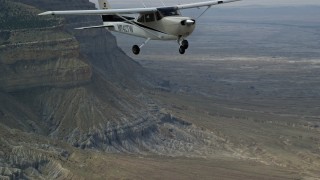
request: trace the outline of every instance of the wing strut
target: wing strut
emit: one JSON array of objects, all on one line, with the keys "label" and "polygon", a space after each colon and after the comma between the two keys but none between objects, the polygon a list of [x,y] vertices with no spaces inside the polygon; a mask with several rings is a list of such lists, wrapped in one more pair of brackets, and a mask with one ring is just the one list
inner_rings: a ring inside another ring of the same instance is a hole
[{"label": "wing strut", "polygon": [[160,0],[164,8],[165,7],[166,7],[165,3],[161,0]]},{"label": "wing strut", "polygon": [[203,14],[205,14],[206,11],[211,8],[211,4],[210,6],[207,6],[207,7],[196,19],[200,18]]},{"label": "wing strut", "polygon": [[144,2],[145,1],[141,0],[140,1],[144,7],[144,8],[148,8],[147,7]]}]

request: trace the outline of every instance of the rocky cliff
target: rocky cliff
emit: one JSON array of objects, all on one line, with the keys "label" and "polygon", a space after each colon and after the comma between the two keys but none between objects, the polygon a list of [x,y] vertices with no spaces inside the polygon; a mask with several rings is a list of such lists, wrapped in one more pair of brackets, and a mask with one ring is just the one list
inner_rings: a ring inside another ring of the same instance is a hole
[{"label": "rocky cliff", "polygon": [[59,87],[69,85],[74,85],[89,82],[92,75],[91,66],[86,63],[80,55],[80,48],[79,44],[73,36],[63,31],[63,24],[62,19],[43,18],[39,18],[35,15],[40,11],[25,4],[9,1],[1,2],[3,10],[1,12],[4,17],[1,21],[4,21],[1,28],[2,40],[0,48],[0,75],[1,89],[8,92],[12,92],[29,88],[49,86],[55,86]]}]

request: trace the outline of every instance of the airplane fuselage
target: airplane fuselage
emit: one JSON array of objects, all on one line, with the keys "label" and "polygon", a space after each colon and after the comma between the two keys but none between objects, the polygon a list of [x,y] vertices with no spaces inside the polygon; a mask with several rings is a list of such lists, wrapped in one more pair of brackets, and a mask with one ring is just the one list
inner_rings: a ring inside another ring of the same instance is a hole
[{"label": "airplane fuselage", "polygon": [[[150,22],[139,22],[137,19],[129,21],[119,22],[104,22],[104,26],[110,26],[106,28],[111,31],[127,34],[139,37],[145,38],[149,38],[153,40],[176,40],[180,37],[187,37],[194,31],[195,27],[195,21],[188,17],[176,16],[168,16],[161,19]],[[187,21],[191,21],[191,23],[186,23]]]}]

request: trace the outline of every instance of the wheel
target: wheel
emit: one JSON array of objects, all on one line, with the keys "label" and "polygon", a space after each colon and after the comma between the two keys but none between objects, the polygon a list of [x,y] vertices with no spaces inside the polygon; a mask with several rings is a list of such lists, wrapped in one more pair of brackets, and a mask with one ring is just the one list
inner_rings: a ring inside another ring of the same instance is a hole
[{"label": "wheel", "polygon": [[187,40],[183,40],[181,43],[181,45],[185,48],[183,49],[188,49],[189,45],[189,44]]},{"label": "wheel", "polygon": [[185,52],[185,48],[182,46],[180,46],[179,50],[180,54],[184,54]]},{"label": "wheel", "polygon": [[132,48],[132,50],[133,54],[138,55],[140,52],[140,47],[138,45],[134,45]]},{"label": "wheel", "polygon": [[136,55],[138,55],[140,52],[140,47],[138,45],[134,45],[132,48],[132,52]]}]

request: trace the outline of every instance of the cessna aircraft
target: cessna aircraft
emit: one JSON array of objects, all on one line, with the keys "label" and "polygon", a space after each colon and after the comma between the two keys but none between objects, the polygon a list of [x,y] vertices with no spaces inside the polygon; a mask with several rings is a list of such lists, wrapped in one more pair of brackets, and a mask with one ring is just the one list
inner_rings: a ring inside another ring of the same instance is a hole
[{"label": "cessna aircraft", "polygon": [[[38,15],[102,15],[103,24],[98,26],[83,27],[75,29],[105,28],[109,30],[134,36],[142,37],[147,40],[139,46],[135,44],[132,48],[132,52],[136,55],[140,54],[140,49],[150,40],[178,40],[180,54],[184,54],[189,45],[188,41],[185,38],[189,36],[194,31],[196,22],[195,19],[188,17],[183,17],[179,10],[194,8],[207,7],[203,13],[199,17],[207,11],[211,6],[234,2],[239,0],[210,1],[172,6],[156,7],[135,8],[127,9],[111,9],[111,7],[107,0],[98,0],[99,9],[95,10],[81,10],[59,11],[47,11]],[[140,14],[137,18],[122,15],[124,14]]]}]

